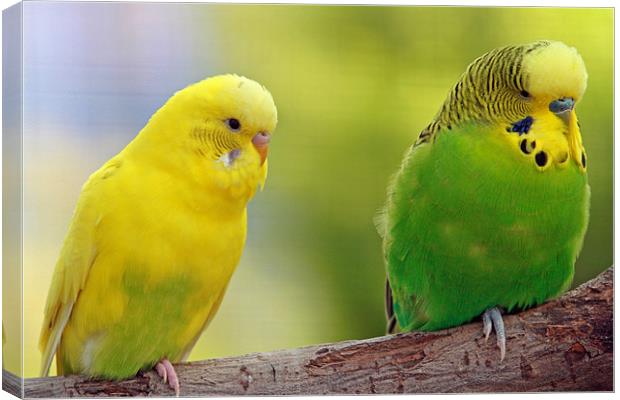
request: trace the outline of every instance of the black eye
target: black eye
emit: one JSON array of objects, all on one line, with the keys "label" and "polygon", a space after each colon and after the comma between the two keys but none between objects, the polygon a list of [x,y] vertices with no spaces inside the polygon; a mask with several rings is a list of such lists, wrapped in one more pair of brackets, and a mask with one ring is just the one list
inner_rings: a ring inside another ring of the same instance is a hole
[{"label": "black eye", "polygon": [[229,118],[231,119],[227,119],[226,122],[228,126],[231,130],[237,131],[241,128],[241,124],[238,119],[233,118]]},{"label": "black eye", "polygon": [[521,90],[520,93],[521,97],[525,98],[529,98],[530,96],[529,92],[528,92],[525,90]]}]

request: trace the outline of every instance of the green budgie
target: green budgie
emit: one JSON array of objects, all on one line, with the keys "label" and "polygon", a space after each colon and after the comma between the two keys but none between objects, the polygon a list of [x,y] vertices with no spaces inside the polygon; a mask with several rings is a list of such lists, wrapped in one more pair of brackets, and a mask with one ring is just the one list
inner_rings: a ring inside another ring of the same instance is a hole
[{"label": "green budgie", "polygon": [[588,76],[583,60],[576,50],[560,42],[541,41],[530,44],[497,48],[476,59],[452,88],[439,112],[408,151],[389,188],[386,206],[377,223],[382,238],[387,272],[386,301],[388,332],[417,330],[430,331],[460,325],[481,315],[486,338],[494,328],[503,361],[506,345],[502,313],[533,306],[560,294],[570,286],[574,273],[574,265],[581,248],[587,225],[590,193],[586,173],[586,156],[574,107],[584,94]]}]

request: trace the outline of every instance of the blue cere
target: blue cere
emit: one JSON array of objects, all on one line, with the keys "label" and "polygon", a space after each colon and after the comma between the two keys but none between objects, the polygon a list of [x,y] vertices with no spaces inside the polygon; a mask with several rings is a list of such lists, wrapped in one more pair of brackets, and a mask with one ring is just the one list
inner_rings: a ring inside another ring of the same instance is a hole
[{"label": "blue cere", "polygon": [[517,122],[513,123],[509,131],[518,133],[520,135],[527,133],[531,127],[532,124],[534,120],[531,116],[527,116],[527,117]]}]

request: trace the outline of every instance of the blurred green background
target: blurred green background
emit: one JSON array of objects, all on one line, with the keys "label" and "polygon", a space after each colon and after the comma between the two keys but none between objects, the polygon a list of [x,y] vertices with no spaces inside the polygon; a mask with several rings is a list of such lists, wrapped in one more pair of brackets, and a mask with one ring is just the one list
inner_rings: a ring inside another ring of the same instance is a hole
[{"label": "blurred green background", "polygon": [[[399,165],[403,153],[438,110],[449,88],[473,59],[494,47],[543,39],[561,40],[578,48],[588,67],[589,83],[585,98],[577,107],[589,160],[589,176],[592,189],[591,221],[582,254],[578,260],[575,285],[594,276],[612,264],[613,9],[291,6],[276,6],[121,3],[32,3],[24,4],[25,121],[24,132],[24,244],[25,376],[36,376],[40,357],[37,342],[44,302],[56,258],[82,184],[89,174],[129,142],[150,116],[176,89],[215,73],[234,72],[257,80],[271,90],[279,110],[279,122],[270,151],[270,175],[265,189],[250,204],[248,243],[218,315],[192,352],[191,360],[382,335],[384,331],[383,293],[384,275],[380,241],[373,225],[373,217],[384,201],[387,180]],[[19,334],[17,328],[9,327],[6,339]]]}]

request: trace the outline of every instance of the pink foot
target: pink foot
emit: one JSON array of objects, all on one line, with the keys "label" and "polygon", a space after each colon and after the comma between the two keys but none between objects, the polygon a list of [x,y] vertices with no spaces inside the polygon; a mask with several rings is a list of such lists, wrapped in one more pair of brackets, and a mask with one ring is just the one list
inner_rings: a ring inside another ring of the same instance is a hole
[{"label": "pink foot", "polygon": [[175,391],[175,395],[178,397],[180,393],[180,387],[178,377],[172,364],[165,358],[156,364],[155,368],[158,374],[162,379],[164,383],[168,383],[169,387]]}]

